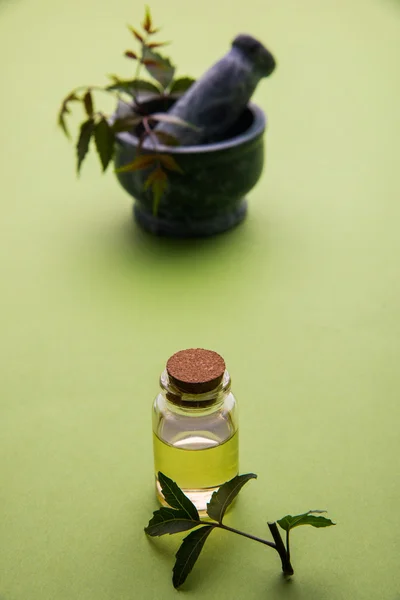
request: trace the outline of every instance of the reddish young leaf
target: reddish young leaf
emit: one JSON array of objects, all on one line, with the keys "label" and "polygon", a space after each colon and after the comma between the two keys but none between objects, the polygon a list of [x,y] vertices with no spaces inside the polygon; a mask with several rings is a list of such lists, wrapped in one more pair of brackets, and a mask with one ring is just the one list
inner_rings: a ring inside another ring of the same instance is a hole
[{"label": "reddish young leaf", "polygon": [[151,67],[149,66],[156,67],[160,67],[160,63],[154,60],[149,59],[145,59],[141,62],[147,67]]},{"label": "reddish young leaf", "polygon": [[151,49],[163,46],[168,45],[171,43],[169,42],[154,42],[146,44],[147,47]]},{"label": "reddish young leaf", "polygon": [[132,59],[137,60],[138,58],[136,53],[132,51],[125,51],[124,55],[129,58]]},{"label": "reddish young leaf", "polygon": [[142,35],[134,28],[130,26],[129,28],[131,32],[137,40],[141,43],[145,42],[144,41],[144,39]]},{"label": "reddish young leaf", "polygon": [[116,173],[131,172],[147,168],[156,162],[158,159],[157,155],[153,154],[149,154],[145,155],[141,155],[136,157],[132,162],[122,166],[116,169]]},{"label": "reddish young leaf", "polygon": [[171,171],[178,172],[182,174],[184,172],[183,171],[176,161],[171,155],[165,154],[160,154],[159,156],[159,160],[166,169]]},{"label": "reddish young leaf", "polygon": [[94,134],[95,143],[96,147],[102,166],[104,172],[113,156],[114,150],[114,134],[113,130],[109,125],[106,119],[103,116],[100,121],[96,124]]},{"label": "reddish young leaf", "polygon": [[88,90],[83,97],[83,102],[86,113],[88,117],[92,117],[93,115],[93,102],[92,95],[90,90]]},{"label": "reddish young leaf", "polygon": [[90,142],[94,129],[94,119],[90,118],[81,125],[80,132],[76,148],[77,150],[77,171],[79,175],[81,166],[84,159],[88,151]]},{"label": "reddish young leaf", "polygon": [[151,31],[152,25],[152,20],[150,10],[148,6],[146,6],[145,9],[145,15],[144,20],[142,26],[144,30],[148,33]]}]

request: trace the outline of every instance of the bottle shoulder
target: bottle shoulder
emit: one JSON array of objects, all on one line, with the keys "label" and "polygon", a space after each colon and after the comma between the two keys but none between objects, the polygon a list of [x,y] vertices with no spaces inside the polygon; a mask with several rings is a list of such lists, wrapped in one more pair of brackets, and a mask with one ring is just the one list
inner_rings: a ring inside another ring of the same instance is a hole
[{"label": "bottle shoulder", "polygon": [[237,405],[236,400],[232,392],[229,392],[220,404],[212,410],[209,408],[203,410],[199,409],[184,410],[180,407],[176,407],[166,400],[162,393],[158,394],[153,405],[153,431],[155,435],[168,443],[174,444],[178,439],[183,439],[188,435],[201,434],[208,437],[215,442],[221,443],[229,439],[237,430]]}]

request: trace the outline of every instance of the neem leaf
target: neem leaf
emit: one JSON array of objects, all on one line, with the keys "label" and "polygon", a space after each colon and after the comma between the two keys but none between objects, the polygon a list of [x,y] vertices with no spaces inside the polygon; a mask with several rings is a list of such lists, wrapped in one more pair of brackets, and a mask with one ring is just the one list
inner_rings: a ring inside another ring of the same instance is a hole
[{"label": "neem leaf", "polygon": [[196,131],[200,131],[200,128],[174,115],[169,114],[165,113],[154,113],[150,115],[149,114],[148,119],[150,120],[172,124],[179,126],[188,128]]},{"label": "neem leaf", "polygon": [[152,49],[155,48],[165,46],[170,44],[170,42],[153,42],[146,44],[148,48]]},{"label": "neem leaf", "polygon": [[150,59],[145,59],[142,61],[145,66],[158,66],[158,62],[154,60]]},{"label": "neem leaf", "polygon": [[[153,172],[149,175],[144,184],[144,189],[148,189],[151,185],[153,196],[153,215],[157,216],[159,204],[164,193],[167,187],[167,175],[159,165]],[[159,154],[157,158],[159,161]],[[176,486],[178,489],[179,490],[178,486]]]},{"label": "neem leaf", "polygon": [[142,35],[138,33],[138,31],[134,28],[130,26],[129,27],[129,28],[131,32],[137,40],[141,43],[145,42],[144,41],[144,39]]},{"label": "neem leaf", "polygon": [[160,154],[158,158],[162,165],[168,170],[178,172],[182,174],[184,172],[183,171],[176,161],[172,156],[165,154]]},{"label": "neem leaf", "polygon": [[58,124],[64,132],[67,138],[71,138],[65,119],[66,115],[70,113],[69,102],[76,101],[81,101],[78,97],[75,92],[71,92],[63,101],[58,115]]},{"label": "neem leaf", "polygon": [[150,31],[151,33],[152,25],[152,20],[150,10],[150,9],[146,4],[145,11],[145,15],[144,20],[142,26],[145,31],[149,33]]},{"label": "neem leaf", "polygon": [[102,117],[95,127],[94,136],[96,148],[99,155],[103,170],[103,172],[106,170],[109,163],[113,156],[114,150],[114,134],[112,129],[109,125],[106,119]]},{"label": "neem leaf", "polygon": [[143,117],[136,117],[131,115],[126,117],[122,117],[115,120],[112,126],[114,132],[130,131],[134,127],[138,125],[141,121]]},{"label": "neem leaf", "polygon": [[[158,179],[158,178],[161,179],[161,176],[159,172],[163,173],[164,178],[165,174],[160,167],[156,167],[150,174],[144,183],[143,187],[145,191],[146,190],[153,185],[154,181]],[[154,160],[158,161],[158,157]]]},{"label": "neem leaf", "polygon": [[229,506],[245,484],[251,479],[257,478],[257,474],[249,473],[247,474],[239,475],[222,485],[217,491],[212,494],[210,502],[207,505],[207,512],[208,516],[216,521],[221,522],[226,511]]},{"label": "neem leaf", "polygon": [[157,216],[158,212],[158,208],[162,197],[167,187],[167,176],[161,169],[157,169],[157,175],[154,179],[152,183],[153,201],[153,215]]},{"label": "neem leaf", "polygon": [[158,160],[157,155],[149,154],[141,155],[136,157],[132,162],[122,166],[116,169],[117,173],[127,172],[131,172],[147,168],[153,164]]},{"label": "neem leaf", "polygon": [[153,93],[160,94],[160,88],[156,85],[150,82],[144,80],[138,79],[131,80],[117,80],[111,85],[105,88],[110,91],[114,91],[125,92],[133,97],[139,92],[147,91]]},{"label": "neem leaf", "polygon": [[88,90],[83,97],[83,102],[86,113],[88,117],[92,117],[93,115],[93,102],[92,95],[90,90]]},{"label": "neem leaf", "polygon": [[151,76],[160,83],[164,90],[167,88],[171,82],[174,76],[175,68],[168,58],[163,57],[149,48],[145,47],[143,51],[143,63]]},{"label": "neem leaf", "polygon": [[175,588],[180,587],[185,581],[192,569],[198,558],[206,540],[214,527],[213,525],[207,525],[192,532],[186,537],[184,539],[176,555],[176,561],[173,570],[173,584]]},{"label": "neem leaf", "polygon": [[93,117],[81,124],[80,132],[76,148],[77,148],[77,171],[79,175],[81,166],[84,159],[88,151],[89,147],[90,140],[92,136],[95,126]]},{"label": "neem leaf", "polygon": [[167,534],[171,534],[192,529],[199,525],[199,521],[189,519],[186,512],[182,510],[178,510],[167,507],[162,507],[153,513],[153,517],[145,529],[146,533],[151,536],[159,536]]},{"label": "neem leaf", "polygon": [[58,116],[58,124],[61,128],[66,136],[69,140],[71,136],[66,123],[65,117],[69,110],[61,109]]},{"label": "neem leaf", "polygon": [[174,481],[159,471],[158,478],[164,498],[171,507],[184,510],[189,518],[199,521],[199,515],[197,509],[187,496],[182,491]]},{"label": "neem leaf", "polygon": [[130,50],[128,50],[124,52],[125,57],[136,60],[138,58],[136,53]]},{"label": "neem leaf", "polygon": [[169,91],[169,94],[186,92],[195,82],[195,80],[189,77],[182,77],[173,81]]},{"label": "neem leaf", "polygon": [[156,136],[163,145],[174,146],[175,146],[179,145],[179,141],[178,138],[172,135],[162,131],[158,131],[156,129],[152,131],[152,135]]},{"label": "neem leaf", "polygon": [[277,521],[280,527],[286,531],[289,531],[294,528],[298,526],[305,525],[310,525],[317,528],[321,527],[325,527],[335,525],[331,520],[321,516],[314,516],[314,514],[319,514],[327,511],[315,510],[311,510],[306,513],[299,515],[294,516],[288,515]]}]

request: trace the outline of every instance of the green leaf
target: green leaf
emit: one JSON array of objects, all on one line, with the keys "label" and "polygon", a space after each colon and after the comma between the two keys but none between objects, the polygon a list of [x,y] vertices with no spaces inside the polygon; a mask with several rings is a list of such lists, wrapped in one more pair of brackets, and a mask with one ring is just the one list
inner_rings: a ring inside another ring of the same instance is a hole
[{"label": "green leaf", "polygon": [[152,131],[152,135],[156,136],[159,140],[161,144],[171,146],[178,146],[179,144],[179,139],[172,135],[162,131],[157,131],[156,129]]},{"label": "green leaf", "polygon": [[164,193],[167,188],[167,175],[160,169],[157,171],[164,174],[162,177],[158,176],[155,178],[151,187],[153,194],[153,215],[156,217],[158,213],[158,207],[160,206],[161,198],[163,197]]},{"label": "green leaf", "polygon": [[184,539],[176,555],[176,561],[173,570],[173,584],[175,588],[180,587],[185,581],[192,569],[198,558],[208,536],[215,527],[212,525],[207,525],[192,532],[186,537]]},{"label": "green leaf", "polygon": [[96,148],[99,155],[103,170],[103,172],[106,170],[109,163],[113,156],[114,150],[114,133],[112,129],[109,125],[106,119],[102,117],[95,127],[94,136]]},{"label": "green leaf", "polygon": [[131,162],[116,169],[116,173],[131,172],[147,168],[156,162],[158,159],[157,155],[153,154],[142,155],[138,156]]},{"label": "green leaf", "polygon": [[[167,176],[165,172],[159,167],[154,171],[154,176],[151,183],[153,195],[153,205],[152,207],[154,216],[157,216],[158,212],[159,205],[163,195],[167,187]],[[146,182],[147,185],[149,182],[150,176]]]},{"label": "green leaf", "polygon": [[93,115],[93,102],[92,95],[90,90],[88,90],[83,97],[83,102],[86,113],[88,117],[92,117]]},{"label": "green leaf", "polygon": [[257,478],[257,474],[249,473],[247,474],[239,475],[222,485],[217,491],[213,493],[209,503],[207,505],[207,513],[209,517],[221,523],[224,515],[228,507],[238,494],[243,486],[251,479]]},{"label": "green leaf", "polygon": [[175,68],[168,58],[163,57],[149,48],[145,47],[143,51],[143,63],[151,76],[160,83],[163,89],[167,88],[173,79],[175,71]]},{"label": "green leaf", "polygon": [[71,137],[65,119],[66,115],[70,113],[69,103],[73,101],[80,101],[75,92],[71,92],[63,101],[60,109],[58,115],[58,124],[61,128],[68,139]]},{"label": "green leaf", "polygon": [[165,113],[154,113],[150,115],[149,114],[148,119],[150,120],[172,124],[183,127],[189,128],[196,131],[200,131],[200,128],[190,123],[185,121],[177,116]]},{"label": "green leaf", "polygon": [[161,90],[158,86],[150,82],[143,80],[139,79],[127,80],[121,80],[117,79],[114,83],[107,87],[106,89],[110,91],[115,91],[124,92],[134,97],[140,92],[150,92],[160,95]]},{"label": "green leaf", "polygon": [[[188,517],[193,520],[199,520],[199,515],[197,509],[187,496],[182,491],[174,481],[159,471],[158,477],[162,492],[166,501],[171,507],[184,510]],[[164,173],[165,179],[167,175]]]},{"label": "green leaf", "polygon": [[172,156],[165,154],[160,154],[158,158],[162,165],[168,170],[176,172],[183,173],[183,171],[176,161]]},{"label": "green leaf", "polygon": [[70,111],[63,109],[65,110],[60,110],[58,117],[58,124],[61,128],[68,139],[72,138],[71,137],[65,118],[66,114]]},{"label": "green leaf", "polygon": [[169,91],[170,94],[186,92],[195,82],[196,81],[192,78],[188,77],[182,77],[173,81]]},{"label": "green leaf", "polygon": [[136,117],[132,115],[130,116],[124,117],[116,119],[113,123],[112,128],[115,133],[126,131],[131,131],[133,127],[135,127],[142,121],[142,117]]},{"label": "green leaf", "polygon": [[[146,190],[153,185],[154,181],[158,178],[159,179],[161,179],[159,172],[158,174],[159,167],[156,167],[156,169],[150,173],[143,185],[144,190]],[[164,173],[161,168],[161,171],[164,175]],[[157,159],[155,160],[158,160],[158,156]]]},{"label": "green leaf", "polygon": [[84,159],[88,151],[91,138],[94,131],[95,124],[94,123],[94,119],[90,118],[81,125],[80,132],[76,148],[77,148],[77,171],[79,175],[81,166]]},{"label": "green leaf", "polygon": [[311,510],[306,513],[299,515],[294,516],[288,515],[277,521],[280,527],[286,531],[289,531],[294,528],[303,525],[310,525],[317,528],[321,527],[325,527],[335,525],[331,520],[321,516],[314,516],[314,514],[320,514],[326,512],[321,510]]},{"label": "green leaf", "polygon": [[192,529],[200,524],[200,522],[195,520],[189,519],[186,512],[182,510],[178,510],[167,507],[161,507],[159,510],[154,512],[153,516],[145,530],[146,533],[151,536],[159,536],[167,534],[171,534]]}]

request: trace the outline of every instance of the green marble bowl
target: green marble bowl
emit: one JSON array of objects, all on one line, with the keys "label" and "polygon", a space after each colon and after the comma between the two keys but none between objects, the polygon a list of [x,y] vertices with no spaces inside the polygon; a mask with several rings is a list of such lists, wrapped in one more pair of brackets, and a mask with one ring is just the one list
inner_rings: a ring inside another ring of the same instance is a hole
[{"label": "green marble bowl", "polygon": [[[121,186],[134,198],[134,215],[137,222],[146,230],[156,235],[175,237],[192,237],[209,236],[228,230],[242,221],[246,215],[247,207],[246,194],[255,186],[261,175],[264,163],[264,150],[263,137],[266,125],[265,113],[256,105],[250,103],[224,141],[196,146],[175,147],[159,145],[159,151],[172,155],[183,170],[183,174],[169,172],[168,188],[161,200],[157,214],[153,215],[153,198],[151,190],[144,190],[144,183],[152,169],[116,174]],[[135,134],[123,132],[118,135],[114,162],[116,169],[132,161],[137,155],[138,139]],[[166,101],[157,98],[146,101],[146,110],[149,114],[166,110],[175,100],[171,98],[166,106]],[[151,150],[141,150],[146,153]]]}]

